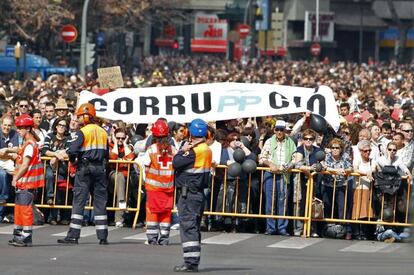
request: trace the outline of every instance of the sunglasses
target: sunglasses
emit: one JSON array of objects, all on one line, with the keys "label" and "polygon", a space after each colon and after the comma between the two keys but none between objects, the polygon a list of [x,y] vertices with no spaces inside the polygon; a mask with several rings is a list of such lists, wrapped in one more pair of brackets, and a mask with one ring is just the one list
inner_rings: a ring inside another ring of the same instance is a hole
[{"label": "sunglasses", "polygon": [[127,138],[125,137],[116,137],[116,139],[121,140],[125,140]]},{"label": "sunglasses", "polygon": [[397,149],[388,148],[388,151],[391,152],[397,152]]},{"label": "sunglasses", "polygon": [[371,152],[373,150],[369,149],[365,149],[367,150],[362,150],[360,151],[366,153],[367,152]]},{"label": "sunglasses", "polygon": [[408,133],[413,133],[413,130],[411,129],[407,129],[409,130],[402,130],[403,132]]},{"label": "sunglasses", "polygon": [[282,128],[275,128],[275,131],[278,132],[282,132],[286,129]]},{"label": "sunglasses", "polygon": [[57,126],[64,128],[68,127],[67,126],[66,124],[58,124]]},{"label": "sunglasses", "polygon": [[314,141],[314,138],[312,137],[304,137],[303,140],[308,141]]},{"label": "sunglasses", "polygon": [[334,149],[339,150],[342,148],[340,147],[331,147],[332,150],[336,150]]}]

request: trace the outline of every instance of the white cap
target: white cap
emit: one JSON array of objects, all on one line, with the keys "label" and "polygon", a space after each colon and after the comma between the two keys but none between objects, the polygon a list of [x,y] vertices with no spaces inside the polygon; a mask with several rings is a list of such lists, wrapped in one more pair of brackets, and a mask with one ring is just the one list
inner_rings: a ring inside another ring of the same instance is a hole
[{"label": "white cap", "polygon": [[275,128],[281,128],[285,129],[286,127],[286,122],[283,120],[277,120],[275,126]]}]

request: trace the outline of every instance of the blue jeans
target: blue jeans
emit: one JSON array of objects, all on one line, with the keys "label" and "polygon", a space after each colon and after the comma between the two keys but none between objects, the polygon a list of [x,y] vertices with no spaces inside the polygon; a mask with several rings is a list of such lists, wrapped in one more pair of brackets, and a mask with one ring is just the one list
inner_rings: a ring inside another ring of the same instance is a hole
[{"label": "blue jeans", "polygon": [[54,196],[55,176],[54,172],[50,166],[48,164],[45,168],[46,171],[45,176],[46,193],[47,199],[55,197]]},{"label": "blue jeans", "polygon": [[[281,215],[279,216],[287,215],[287,202],[288,196],[287,183],[282,175],[276,175],[269,172],[265,172],[264,176],[264,180],[266,201],[266,205],[265,210],[267,215]],[[266,221],[266,231],[276,232],[276,226],[275,219],[267,218]],[[288,219],[278,219],[277,229],[279,233],[285,231],[288,225]],[[275,177],[275,184],[276,190],[273,190],[273,180]],[[273,213],[272,210],[272,201],[274,201],[273,206]]]},{"label": "blue jeans", "polygon": [[[0,168],[0,199],[3,199],[7,201],[9,197],[10,189],[12,178],[5,170]],[[2,206],[0,206],[0,218],[3,214],[3,211],[4,207]]]}]

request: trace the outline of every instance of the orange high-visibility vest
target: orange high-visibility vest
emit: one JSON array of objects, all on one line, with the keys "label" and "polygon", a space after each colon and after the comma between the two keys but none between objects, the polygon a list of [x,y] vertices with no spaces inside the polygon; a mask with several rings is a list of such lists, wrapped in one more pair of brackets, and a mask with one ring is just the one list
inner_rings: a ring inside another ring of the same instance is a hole
[{"label": "orange high-visibility vest", "polygon": [[173,157],[176,153],[176,149],[170,145],[172,150],[172,154],[168,154],[164,156],[161,155],[157,147],[157,144],[153,144],[147,149],[149,154],[151,161],[150,165],[146,167],[146,177],[145,182],[147,190],[167,192],[173,192],[174,188],[174,170],[172,164]]},{"label": "orange high-visibility vest", "polygon": [[35,141],[31,140],[27,140],[18,153],[18,157],[16,161],[17,164],[20,165],[23,163],[23,156],[25,148],[29,145],[33,145],[33,155],[30,161],[28,169],[24,175],[17,181],[16,187],[20,189],[35,189],[44,186],[45,181],[44,174],[44,167],[40,157],[39,149]]},{"label": "orange high-visibility vest", "polygon": [[193,148],[193,149],[195,153],[195,159],[193,168],[191,168],[184,170],[184,171],[188,173],[199,174],[206,173],[210,173],[210,172],[212,165],[212,152],[208,145],[205,142],[200,144]]}]

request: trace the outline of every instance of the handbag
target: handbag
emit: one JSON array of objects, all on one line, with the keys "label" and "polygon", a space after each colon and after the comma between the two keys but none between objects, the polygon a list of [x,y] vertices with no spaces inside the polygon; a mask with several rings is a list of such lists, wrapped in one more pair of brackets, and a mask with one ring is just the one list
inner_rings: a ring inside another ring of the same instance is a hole
[{"label": "handbag", "polygon": [[382,171],[374,173],[374,177],[376,182],[375,185],[382,193],[387,193],[385,194],[393,195],[400,189],[402,181],[397,168],[393,166],[383,166]]},{"label": "handbag", "polygon": [[313,198],[312,202],[312,206],[311,217],[317,219],[323,219],[324,217],[324,206],[323,201],[317,198]]}]

